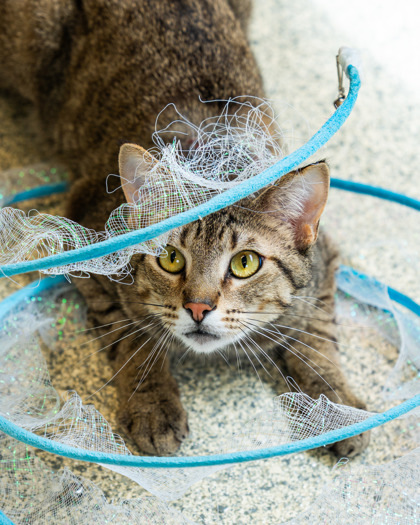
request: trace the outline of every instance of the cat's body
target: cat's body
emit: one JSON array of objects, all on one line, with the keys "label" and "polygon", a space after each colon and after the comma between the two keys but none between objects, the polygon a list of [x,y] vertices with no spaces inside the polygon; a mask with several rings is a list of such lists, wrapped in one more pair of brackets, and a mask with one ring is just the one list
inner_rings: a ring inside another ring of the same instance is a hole
[{"label": "cat's body", "polygon": [[[288,178],[291,185],[297,186],[305,176],[311,191],[300,193],[305,200],[299,216],[297,207],[290,215],[280,209],[288,198],[288,184],[272,188],[243,202],[241,207],[231,207],[181,229],[170,240],[185,260],[179,273],[170,274],[154,256],[135,256],[132,261],[134,282],[130,287],[96,275],[77,283],[87,300],[92,318],[98,326],[130,318],[134,324],[103,337],[117,370],[124,367],[116,379],[120,385],[123,423],[144,452],[164,454],[175,451],[188,432],[187,418],[165,355],[173,347],[205,352],[228,348],[246,352],[251,344],[267,353],[273,362],[286,362],[287,372],[303,391],[316,398],[323,393],[336,402],[364,407],[349,389],[337,362],[333,316],[325,312],[333,307],[337,252],[323,233],[315,246],[318,224],[328,190],[328,170],[323,163]],[[222,105],[203,105],[198,98],[223,100],[240,95],[263,96],[262,82],[244,33],[250,3],[222,0],[180,0],[176,2],[137,0],[5,0],[0,6],[0,86],[15,89],[35,103],[42,122],[58,153],[72,167],[74,181],[67,215],[84,225],[101,231],[109,214],[125,200],[121,190],[108,194],[105,185],[106,175],[117,172],[117,156],[120,143],[133,142],[149,147],[157,113],[171,101],[195,124],[221,110]],[[230,269],[232,257],[247,249],[260,256],[258,270],[246,279],[236,278]],[[366,435],[335,445],[338,454],[351,456],[367,446]],[[120,171],[127,170],[137,153],[128,149],[127,158],[120,156]],[[322,301],[323,312],[308,305],[307,299]],[[177,116],[169,110],[165,114],[162,126]],[[245,332],[254,342],[244,339]]]}]

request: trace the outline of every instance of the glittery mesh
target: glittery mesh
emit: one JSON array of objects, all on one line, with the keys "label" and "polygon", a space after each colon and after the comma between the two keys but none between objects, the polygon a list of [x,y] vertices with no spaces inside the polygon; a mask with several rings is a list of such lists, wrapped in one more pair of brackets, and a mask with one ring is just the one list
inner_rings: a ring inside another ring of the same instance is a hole
[{"label": "glittery mesh", "polygon": [[[34,212],[28,215],[8,207],[0,211],[0,264],[22,261],[85,246],[152,224],[197,205],[272,165],[286,153],[284,133],[274,138],[267,130],[274,117],[269,106],[262,103],[251,111],[233,100],[218,119],[209,119],[196,128],[181,116],[178,122],[195,138],[187,151],[182,150],[176,139],[168,145],[164,139],[173,128],[155,134],[156,147],[153,152],[159,163],[150,165],[146,181],[136,197],[137,205],[125,204],[112,213],[103,232],[95,232],[64,218]],[[0,337],[0,413],[12,421],[49,439],[84,449],[126,455],[130,453],[122,438],[114,433],[105,418],[91,405],[84,405],[77,393],[70,392],[62,399],[52,385],[40,345],[53,343],[70,335],[66,329],[69,317],[75,314],[83,318],[84,310],[55,291],[48,300],[43,296],[34,296],[2,322]],[[182,497],[196,482],[227,467],[222,466],[186,469],[147,469],[107,466],[139,484],[156,497],[139,500],[108,502],[97,486],[66,469],[54,473],[35,455],[34,450],[4,435],[0,435],[0,508],[16,523],[40,524],[49,523],[89,524],[116,523],[184,524],[192,523],[165,502]],[[311,507],[287,524],[330,523],[346,525],[350,523],[416,523],[419,487],[418,450],[396,461],[377,467],[360,467],[350,471],[344,469],[325,487]],[[324,397],[314,400],[302,394],[285,394],[275,399],[270,411],[252,415],[237,434],[220,437],[216,447],[220,453],[274,446],[311,437],[361,421],[370,416],[368,412],[334,404]],[[419,357],[420,333],[418,327],[390,301],[385,288],[370,280],[361,281],[347,272],[339,282],[341,289],[357,298],[346,317],[374,324],[385,337],[401,349],[398,361],[384,388],[385,396],[391,399],[405,399],[419,392]],[[123,277],[130,272],[129,261],[134,252],[158,254],[171,234],[167,234],[157,239],[98,259],[51,270],[47,273],[95,273]],[[33,182],[2,188],[0,197],[36,186],[41,179],[48,184],[64,173],[41,168],[33,172],[18,170],[14,179]],[[69,316],[63,314],[63,303]]]},{"label": "glittery mesh", "polygon": [[[84,405],[77,393],[69,392],[62,400],[52,385],[40,346],[42,340],[49,343],[66,336],[65,327],[72,315],[82,320],[85,314],[84,309],[67,295],[71,287],[66,286],[48,293],[28,299],[3,322],[0,340],[0,412],[10,420],[49,439],[83,449],[130,455],[129,451],[121,437],[113,433],[109,424],[93,405]],[[80,477],[67,469],[55,473],[35,455],[35,450],[1,434],[0,507],[16,523],[42,524],[51,523],[87,524],[112,523],[186,524],[191,522],[166,502],[179,498],[198,481],[229,466],[169,469],[147,469],[111,466],[106,467],[129,478],[148,490],[154,497],[125,501],[107,501],[100,489],[91,481]],[[310,508],[288,523],[334,523],[341,525],[352,523],[415,523],[419,478],[419,472],[415,465],[420,453],[412,452],[396,461],[377,467],[360,466],[352,470],[342,469],[321,492]],[[288,393],[275,398],[271,410],[256,414],[243,424],[239,432],[218,438],[218,453],[231,452],[280,445],[314,436],[361,421],[370,416],[369,412],[333,403],[323,396],[316,401],[303,394]],[[350,309],[365,323],[379,324],[391,338],[398,339],[396,330],[404,326],[388,313],[352,300]],[[386,291],[368,280],[359,290],[370,289],[378,305],[388,300]],[[343,277],[349,288],[354,276],[347,274]]]},{"label": "glittery mesh", "polygon": [[[50,382],[46,366],[36,336],[28,333],[7,346],[3,346],[4,357],[10,368],[4,370],[2,375],[1,400],[1,412],[10,420],[29,430],[36,430],[37,434],[62,443],[80,448],[118,454],[131,454],[121,438],[113,433],[108,423],[93,405],[85,405],[76,393],[69,393],[59,409],[60,401]],[[275,399],[272,410],[267,413],[259,414],[244,424],[240,433],[220,439],[219,448],[221,453],[273,446],[309,437],[362,420],[369,416],[368,412],[334,404],[324,396],[315,401],[303,394],[284,394]],[[172,500],[180,497],[194,484],[201,479],[227,467],[221,466],[186,469],[145,469],[130,467],[106,466],[135,481],[162,500]],[[30,326],[27,312],[21,318],[14,313],[12,324],[16,327],[23,323]],[[51,324],[51,319],[45,319],[40,306],[34,319],[44,319],[44,324]],[[11,333],[11,329],[6,321],[5,334]],[[19,363],[19,368],[13,368],[13,363]]]},{"label": "glittery mesh", "polygon": [[359,316],[364,324],[369,323],[376,326],[380,333],[394,345],[399,347],[399,355],[396,363],[384,386],[384,398],[395,400],[407,399],[420,393],[420,331],[419,326],[412,317],[405,313],[393,303],[389,296],[385,285],[373,279],[360,277],[349,268],[344,267],[337,275],[337,283],[340,289],[356,299],[356,307],[349,314],[354,321]]},{"label": "glittery mesh", "polygon": [[[134,204],[124,204],[112,212],[102,232],[97,232],[82,226],[66,218],[33,211],[27,215],[18,209],[6,208],[0,210],[0,265],[14,263],[55,254],[91,245],[151,225],[204,203],[216,195],[263,171],[284,157],[290,136],[279,130],[277,116],[268,102],[255,98],[252,104],[235,99],[228,101],[220,115],[204,120],[199,126],[195,126],[179,113],[176,121],[154,134],[155,147],[150,151],[159,162],[150,161],[145,178],[145,182],[137,192]],[[111,276],[115,279],[124,278],[130,271],[129,261],[134,253],[160,254],[171,233],[166,233],[157,238],[97,259],[75,263],[43,271],[52,274],[68,274],[93,273]],[[188,135],[189,149],[182,149],[180,139]],[[128,182],[123,179],[119,181],[123,186]],[[168,135],[174,138],[167,144]]]},{"label": "glittery mesh", "polygon": [[350,524],[393,525],[413,525],[418,522],[419,516],[420,472],[419,474],[420,447],[396,460],[379,466],[368,466],[348,467],[342,470],[338,467],[338,472],[332,481],[320,489],[320,495],[308,509],[291,520],[283,523],[283,525],[327,524],[346,525]]},{"label": "glittery mesh", "polygon": [[163,502],[151,497],[145,497],[136,499],[107,501],[102,491],[91,481],[75,475],[67,468],[55,473],[35,455],[33,449],[2,434],[0,434],[0,448],[2,452],[1,466],[0,499],[2,509],[15,524],[25,523],[40,525],[60,524],[73,525],[103,525],[107,524],[124,525],[185,525],[193,523]]}]

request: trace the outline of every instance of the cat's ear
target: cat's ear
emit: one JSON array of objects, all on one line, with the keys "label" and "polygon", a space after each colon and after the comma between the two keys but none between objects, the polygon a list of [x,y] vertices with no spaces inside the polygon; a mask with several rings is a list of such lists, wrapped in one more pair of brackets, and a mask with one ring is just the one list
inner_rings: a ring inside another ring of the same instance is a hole
[{"label": "cat's ear", "polygon": [[329,187],[329,168],[325,161],[321,161],[291,173],[282,178],[276,185],[269,188],[264,199],[265,212],[273,210],[275,215],[283,221],[289,222],[292,226],[294,231],[296,246],[299,250],[307,250],[317,239],[320,218],[327,202]]},{"label": "cat's ear", "polygon": [[145,182],[146,176],[153,165],[158,162],[148,151],[139,146],[134,144],[126,143],[121,146],[119,154],[119,172],[125,197],[128,203],[133,204],[137,202],[138,198],[138,192]]}]

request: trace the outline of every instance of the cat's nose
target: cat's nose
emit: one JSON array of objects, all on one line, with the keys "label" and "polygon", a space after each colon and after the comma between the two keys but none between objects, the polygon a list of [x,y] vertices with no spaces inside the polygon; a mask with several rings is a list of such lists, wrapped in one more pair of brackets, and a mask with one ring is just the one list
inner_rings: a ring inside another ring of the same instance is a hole
[{"label": "cat's nose", "polygon": [[212,307],[209,304],[201,303],[190,302],[183,305],[186,310],[189,310],[192,317],[194,321],[199,322],[201,322],[204,318],[206,314],[216,308],[216,306]]}]

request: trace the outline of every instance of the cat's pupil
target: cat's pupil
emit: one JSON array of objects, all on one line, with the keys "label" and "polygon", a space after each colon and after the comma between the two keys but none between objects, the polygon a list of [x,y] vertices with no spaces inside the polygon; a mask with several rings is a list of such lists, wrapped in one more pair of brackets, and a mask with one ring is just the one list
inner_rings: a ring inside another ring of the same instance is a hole
[{"label": "cat's pupil", "polygon": [[175,259],[176,255],[176,251],[174,250],[173,250],[170,255],[170,259],[171,263],[173,263]]},{"label": "cat's pupil", "polygon": [[241,259],[241,261],[243,268],[246,268],[247,266],[247,256],[245,255],[243,255]]}]

